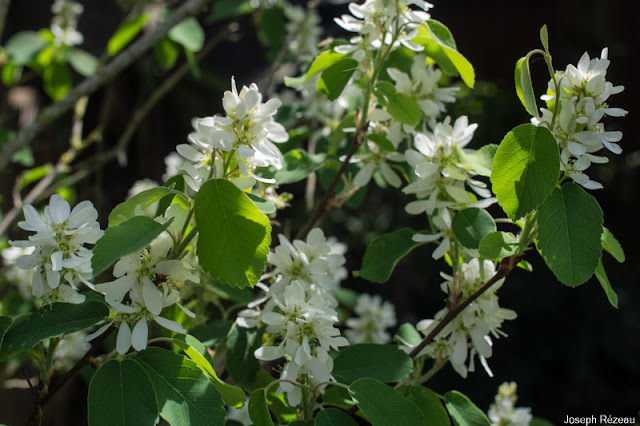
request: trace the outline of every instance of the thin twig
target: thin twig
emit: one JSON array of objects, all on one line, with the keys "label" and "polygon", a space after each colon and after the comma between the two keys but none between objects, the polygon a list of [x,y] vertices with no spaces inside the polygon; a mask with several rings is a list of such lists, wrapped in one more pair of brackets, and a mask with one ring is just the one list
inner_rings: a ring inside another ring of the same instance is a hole
[{"label": "thin twig", "polygon": [[431,343],[440,332],[456,317],[468,306],[499,280],[506,277],[516,266],[521,259],[522,261],[522,256],[504,258],[498,267],[498,271],[470,296],[459,304],[448,310],[445,316],[434,328],[410,353],[411,358],[416,357],[427,345]]},{"label": "thin twig", "polygon": [[92,93],[116,76],[151,48],[166,35],[168,31],[180,21],[197,13],[208,0],[189,0],[169,16],[167,20],[158,25],[154,30],[141,38],[117,56],[108,64],[97,71],[95,75],[86,79],[74,88],[61,100],[49,106],[42,111],[35,121],[22,129],[13,140],[4,145],[0,153],[0,170],[4,169],[8,163],[13,153],[23,147],[28,146],[35,137],[54,121],[72,108],[77,100]]},{"label": "thin twig", "polygon": [[92,356],[96,351],[115,329],[114,327],[110,327],[94,342],[92,346],[87,352],[62,378],[51,385],[47,394],[42,397],[33,412],[27,424],[30,426],[40,424],[42,415],[42,410],[49,401],[80,369],[89,364]]}]

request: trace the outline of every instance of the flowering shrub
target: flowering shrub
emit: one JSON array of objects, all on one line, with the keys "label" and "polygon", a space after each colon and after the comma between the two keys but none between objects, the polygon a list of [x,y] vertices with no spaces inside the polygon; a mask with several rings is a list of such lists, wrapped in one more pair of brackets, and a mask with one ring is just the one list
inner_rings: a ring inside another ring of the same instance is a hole
[{"label": "flowering shrub", "polygon": [[[292,52],[301,75],[285,78],[280,97],[263,95],[257,83],[237,87],[234,77],[220,102],[225,114],[192,119],[193,130],[168,158],[164,184],[141,182],[110,212],[106,229],[100,229],[97,211],[89,200],[72,206],[59,194],[52,195],[42,215],[32,204],[24,204],[18,228],[31,233],[26,240],[12,240],[3,255],[6,269],[14,266],[32,275],[10,275],[16,280],[29,280],[35,310],[22,318],[0,317],[0,348],[8,353],[37,352],[40,385],[39,402],[31,421],[38,422],[41,407],[79,368],[89,363],[97,368],[88,390],[88,424],[110,423],[114,417],[152,425],[161,417],[172,425],[225,424],[225,418],[243,419],[242,406],[255,425],[304,421],[319,424],[422,424],[530,424],[531,409],[516,408],[515,384],[503,384],[487,415],[464,395],[452,389],[440,396],[425,385],[447,363],[465,379],[479,362],[489,376],[494,339],[507,337],[500,327],[517,313],[499,304],[499,291],[514,268],[532,269],[525,258],[539,252],[562,285],[577,287],[595,275],[613,306],[618,301],[604,270],[603,250],[624,262],[624,252],[603,223],[603,213],[590,191],[603,188],[584,172],[593,164],[607,163],[602,148],[619,155],[622,132],[605,130],[603,120],[626,115],[626,111],[608,105],[609,98],[624,89],[606,81],[607,50],[596,60],[585,53],[576,65],[557,72],[552,62],[546,27],[541,30],[542,49],[533,50],[516,64],[516,92],[532,119],[508,132],[500,144],[468,149],[478,125],[448,112],[463,84],[474,88],[474,68],[459,51],[449,28],[429,16],[433,5],[421,0],[368,0],[348,5],[351,14],[334,19],[350,38],[320,43],[319,19],[312,4],[309,10],[281,3],[288,35],[281,54]],[[401,228],[375,238],[367,248],[359,271],[345,270],[345,245],[321,229],[324,214],[340,207],[373,181],[408,195],[405,213],[421,217],[424,229]],[[356,294],[340,287],[351,273],[378,284],[388,281],[397,263],[415,248],[432,243],[431,255],[442,267],[444,306],[429,319],[398,327],[393,305],[376,295]],[[27,57],[14,37],[6,44],[7,67],[31,67],[43,74],[43,83],[54,100],[74,94],[48,75],[53,68],[68,74],[67,61],[76,68],[82,36],[75,28],[83,7],[71,1],[56,0],[51,30],[20,36],[35,40]],[[280,187],[314,177],[322,169],[332,176],[297,236],[284,231],[271,241],[279,211],[296,202]],[[51,371],[61,339],[81,330],[92,347],[60,382],[52,381]],[[202,28],[187,13],[167,27],[168,37],[156,40],[156,46],[183,46],[189,57],[202,48]],[[529,60],[539,54],[548,66],[551,79],[540,110],[531,83]],[[108,53],[115,56],[142,28],[147,17],[130,19],[109,42]],[[313,150],[290,144],[300,119],[314,126],[307,130]],[[57,52],[55,61],[47,63],[40,57],[47,48]],[[505,214],[495,218],[486,209],[497,203]],[[192,0],[171,17],[205,2]],[[93,356],[107,345],[104,355]]]}]

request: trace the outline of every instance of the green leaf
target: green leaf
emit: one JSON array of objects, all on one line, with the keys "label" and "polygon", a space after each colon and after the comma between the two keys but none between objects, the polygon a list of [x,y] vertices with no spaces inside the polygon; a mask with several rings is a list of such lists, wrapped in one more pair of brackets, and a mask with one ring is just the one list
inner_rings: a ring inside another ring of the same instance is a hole
[{"label": "green leaf", "polygon": [[539,115],[532,84],[529,66],[529,61],[528,56],[519,59],[516,64],[514,77],[517,96],[526,109],[529,114],[539,118]]},{"label": "green leaf", "polygon": [[53,166],[51,164],[47,164],[31,169],[23,171],[21,174],[22,181],[24,186],[26,186],[39,180],[51,173],[53,170]]},{"label": "green leaf", "polygon": [[72,86],[71,76],[68,68],[65,63],[56,62],[44,70],[43,76],[44,84],[44,88],[48,95],[55,101],[57,101],[65,97],[67,93],[71,90]]},{"label": "green leaf", "polygon": [[261,213],[268,214],[274,213],[277,210],[274,204],[251,193],[246,193],[248,197],[254,203]]},{"label": "green leaf", "polygon": [[548,36],[548,32],[547,25],[545,24],[541,27],[540,32],[540,39],[543,46],[546,52],[547,51],[548,53],[549,47]]},{"label": "green leaf", "polygon": [[610,231],[605,227],[603,227],[603,232],[601,237],[602,243],[603,248],[610,254],[620,263],[625,262],[625,255],[623,250],[620,244]]},{"label": "green leaf", "polygon": [[330,101],[336,100],[340,95],[346,86],[351,77],[358,68],[358,62],[355,60],[350,58],[340,59],[340,60],[327,68],[323,71],[317,83],[317,87],[318,91],[325,93]]},{"label": "green leaf", "polygon": [[374,426],[389,426],[396,425],[400,426],[413,425],[424,425],[422,414],[415,405],[407,399],[398,391],[376,380],[369,378],[364,378],[356,381],[350,386],[349,391],[353,399],[372,424]]},{"label": "green leaf", "polygon": [[32,31],[23,31],[15,34],[9,39],[4,47],[4,51],[12,62],[14,64],[20,66],[28,64],[47,44],[46,40],[40,33]]},{"label": "green leaf", "polygon": [[367,248],[363,260],[361,269],[353,272],[354,276],[360,276],[372,282],[381,283],[387,282],[397,263],[410,252],[417,247],[424,244],[413,241],[413,235],[417,233],[409,228],[402,228],[402,229],[376,237]]},{"label": "green leaf", "polygon": [[347,307],[352,309],[356,306],[359,295],[360,294],[350,289],[343,288],[339,288],[331,293],[335,297],[339,304]]},{"label": "green leaf", "polygon": [[332,374],[343,382],[349,384],[361,378],[367,377],[376,379],[382,382],[399,382],[408,376],[413,371],[413,362],[411,358],[396,345],[388,345],[364,343],[349,346],[341,350],[335,358]]},{"label": "green leaf", "polygon": [[388,82],[384,81],[377,84],[374,89],[374,93],[378,101],[394,119],[404,124],[415,126],[420,122],[421,116],[421,111],[415,99],[408,95],[395,91],[395,88]]},{"label": "green leaf", "polygon": [[191,335],[195,337],[205,345],[214,348],[220,345],[226,341],[230,328],[234,324],[232,321],[222,320],[215,320],[210,322],[193,327],[187,332]]},{"label": "green leaf", "polygon": [[250,4],[250,0],[216,0],[213,4],[210,15],[206,19],[206,23],[212,23],[245,14],[251,13],[253,9]]},{"label": "green leaf", "polygon": [[273,422],[270,415],[268,407],[264,388],[260,388],[252,392],[248,405],[249,416],[255,426],[273,426]]},{"label": "green leaf", "polygon": [[169,424],[178,425],[223,425],[226,414],[221,395],[202,371],[194,362],[185,357],[163,349],[152,347],[138,353],[132,359],[144,367],[154,386],[160,414]]},{"label": "green leaf", "polygon": [[1,78],[3,83],[7,86],[12,86],[20,80],[22,73],[22,67],[8,61],[2,68],[1,73]]},{"label": "green leaf", "polygon": [[234,324],[230,331],[227,343],[228,348],[227,355],[227,369],[229,374],[234,380],[234,382],[243,387],[248,387],[256,381],[257,374],[260,368],[259,362],[254,355],[255,350],[261,347],[263,331],[260,329],[248,329]]},{"label": "green leaf", "polygon": [[481,256],[491,260],[500,259],[514,255],[518,250],[519,241],[512,233],[497,231],[499,232],[494,232],[485,236],[480,243],[479,248]]},{"label": "green leaf", "polygon": [[472,207],[463,210],[459,212],[453,217],[452,224],[452,229],[457,240],[464,246],[471,249],[477,249],[482,239],[496,230],[496,226],[495,222],[491,216],[486,210]]},{"label": "green leaf", "polygon": [[378,147],[384,151],[391,152],[397,151],[396,149],[391,141],[382,134],[371,133],[366,135],[366,139],[375,143]]},{"label": "green leaf", "polygon": [[510,218],[516,220],[538,207],[555,188],[559,173],[559,154],[556,141],[552,133],[544,126],[537,127],[531,124],[523,124],[510,131],[505,137],[499,146],[494,158],[491,176],[491,183],[499,203]]},{"label": "green leaf", "polygon": [[168,38],[193,52],[197,52],[203,48],[205,37],[203,29],[195,18],[191,17],[181,21],[173,27],[171,29],[168,33]]},{"label": "green leaf", "polygon": [[111,212],[109,216],[109,227],[120,225],[123,222],[136,216],[136,211],[142,211],[158,201],[163,197],[171,192],[170,188],[164,187],[154,187],[139,193],[127,200],[117,205]]},{"label": "green leaf", "polygon": [[537,244],[546,263],[556,276],[563,284],[574,287],[586,282],[593,274],[601,258],[602,247],[601,236],[603,232],[603,216],[602,211],[596,200],[579,186],[573,183],[568,183],[560,188],[556,188],[553,192],[540,207],[538,220],[539,232]]},{"label": "green leaf", "polygon": [[70,65],[80,74],[86,77],[94,75],[98,68],[99,64],[99,60],[93,55],[81,49],[75,48],[70,48],[65,53],[67,59]]},{"label": "green leaf", "polygon": [[35,163],[33,156],[33,152],[29,146],[24,146],[24,147],[15,152],[11,157],[11,161],[16,164],[19,164],[25,167],[32,167]]},{"label": "green leaf", "polygon": [[544,419],[537,417],[533,417],[530,423],[529,422],[529,426],[554,426],[553,423],[550,422]]},{"label": "green leaf", "polygon": [[267,57],[271,60],[275,59],[275,56],[284,43],[287,35],[283,29],[288,25],[288,20],[282,8],[273,7],[271,8],[263,8],[257,15],[258,20],[257,25],[257,35],[259,40],[263,46],[267,47]]},{"label": "green leaf", "polygon": [[399,328],[393,340],[411,347],[415,347],[420,343],[422,339],[421,335],[412,324],[408,323],[403,323]]},{"label": "green leaf", "polygon": [[88,424],[92,426],[129,425],[133,426],[146,425],[152,426],[157,423],[159,411],[155,395],[155,391],[150,379],[143,367],[132,359],[126,359],[122,361],[111,360],[102,365],[93,376],[89,385],[88,402]]},{"label": "green leaf", "polygon": [[323,410],[319,412],[316,418],[315,423],[316,426],[357,426],[358,424],[353,418],[343,411],[335,408],[329,408]]},{"label": "green leaf", "polygon": [[451,424],[448,414],[437,395],[429,389],[421,386],[412,386],[409,391],[407,398],[416,405],[422,414],[425,425],[434,426],[450,426]]},{"label": "green leaf", "polygon": [[354,403],[349,393],[346,388],[335,386],[327,388],[323,396],[323,403],[335,406],[346,410],[352,407]]},{"label": "green leaf", "polygon": [[468,397],[457,391],[450,391],[445,394],[445,403],[448,411],[457,426],[489,426],[490,422],[486,416]]},{"label": "green leaf", "polygon": [[240,287],[253,286],[258,280],[265,266],[271,238],[270,237],[271,228],[269,220],[244,193],[232,183],[223,179],[214,179],[204,183],[196,195],[195,208],[195,215],[199,230],[197,245],[198,258],[203,269],[215,279]]},{"label": "green leaf", "polygon": [[493,162],[498,146],[494,144],[488,144],[481,147],[480,149],[467,153],[460,149],[458,153],[459,160],[462,165],[470,168],[481,176],[490,177]]},{"label": "green leaf", "polygon": [[198,339],[188,334],[186,335],[178,335],[173,339],[181,348],[190,359],[203,371],[220,393],[226,405],[233,407],[240,407],[244,404],[246,399],[244,391],[238,387],[228,384],[220,379],[215,372],[213,368],[213,361],[205,346]]},{"label": "green leaf", "polygon": [[411,40],[423,46],[425,54],[437,62],[445,73],[451,76],[460,75],[463,81],[468,87],[473,88],[475,81],[475,72],[472,65],[463,55],[458,52],[454,41],[448,28],[439,22],[434,20],[429,20],[418,28],[418,36]]},{"label": "green leaf", "polygon": [[4,347],[3,346],[3,340],[6,332],[10,327],[12,323],[12,319],[10,317],[4,316],[0,316],[0,348]]},{"label": "green leaf", "polygon": [[108,42],[107,49],[109,55],[114,56],[133,40],[143,28],[145,24],[150,17],[148,14],[143,13],[133,18],[128,20],[122,24],[120,26]]},{"label": "green leaf", "polygon": [[172,68],[175,64],[178,58],[180,50],[176,44],[168,38],[166,37],[157,42],[154,46],[154,54],[156,59],[158,63],[163,69],[167,70]]},{"label": "green leaf", "polygon": [[301,87],[301,86],[315,75],[323,71],[336,63],[347,55],[333,51],[333,49],[329,49],[322,52],[317,56],[314,59],[304,76],[296,78],[289,78],[285,77],[285,83],[288,87],[297,88]]},{"label": "green leaf", "polygon": [[[176,192],[170,193],[164,196],[158,201],[158,205],[156,213],[156,216],[163,216],[166,210],[173,202],[175,198],[180,192],[184,192],[185,188],[185,183],[183,175],[176,175],[169,178],[162,186],[166,188],[173,189],[174,191],[178,191],[178,194]],[[186,202],[181,204],[188,208],[188,204]]]},{"label": "green leaf", "polygon": [[94,275],[100,274],[121,257],[145,248],[170,225],[171,221],[161,224],[145,216],[136,216],[116,226],[109,227],[101,238],[97,241],[93,251],[93,256],[91,260]]},{"label": "green leaf", "polygon": [[618,309],[618,297],[616,293],[613,289],[610,283],[605,270],[601,259],[595,271],[595,275],[600,284],[604,291],[610,303],[614,308]]},{"label": "green leaf", "polygon": [[1,349],[12,352],[18,352],[30,349],[39,342],[52,337],[60,337],[89,327],[103,320],[109,313],[109,309],[105,303],[94,300],[88,300],[81,304],[55,303],[38,309],[22,318],[20,322],[16,322],[6,331]]}]

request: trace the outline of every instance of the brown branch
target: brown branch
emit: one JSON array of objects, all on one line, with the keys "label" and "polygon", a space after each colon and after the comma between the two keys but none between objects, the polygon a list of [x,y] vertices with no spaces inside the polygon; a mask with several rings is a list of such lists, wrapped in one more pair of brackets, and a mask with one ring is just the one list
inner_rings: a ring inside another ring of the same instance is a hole
[{"label": "brown branch", "polygon": [[467,307],[499,280],[506,277],[516,266],[524,256],[517,256],[515,257],[508,257],[503,259],[498,267],[498,271],[470,296],[459,304],[448,310],[445,316],[434,328],[410,353],[411,358],[416,357],[427,345],[431,343],[444,328]]},{"label": "brown branch", "polygon": [[48,393],[42,397],[36,406],[27,424],[30,426],[40,424],[44,407],[55,394],[83,367],[90,364],[91,357],[96,351],[115,329],[115,327],[110,327],[94,342],[92,346],[82,358],[59,380],[54,383],[49,389]]},{"label": "brown branch", "polygon": [[74,88],[61,100],[45,108],[35,120],[19,132],[15,139],[4,145],[0,153],[0,170],[4,169],[10,160],[12,154],[21,148],[30,144],[35,137],[54,121],[71,109],[79,99],[92,93],[116,76],[151,48],[166,35],[171,28],[184,19],[196,14],[208,0],[188,0],[165,21],[158,25],[153,32],[149,33],[138,40],[117,56],[108,64],[97,71],[95,75],[86,79]]},{"label": "brown branch", "polygon": [[368,122],[363,125],[359,126],[354,136],[354,140],[346,156],[337,172],[333,178],[325,194],[319,203],[317,204],[315,209],[305,225],[300,232],[296,235],[295,239],[304,239],[316,223],[323,218],[326,213],[332,209],[336,192],[336,188],[352,157],[364,142],[368,127]]}]

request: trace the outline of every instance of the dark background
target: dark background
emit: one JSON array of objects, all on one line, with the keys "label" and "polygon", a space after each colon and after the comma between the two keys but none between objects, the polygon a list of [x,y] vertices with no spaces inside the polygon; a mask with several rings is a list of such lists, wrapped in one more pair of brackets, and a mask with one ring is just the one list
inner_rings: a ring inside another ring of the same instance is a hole
[{"label": "dark background", "polygon": [[[640,155],[636,117],[638,109],[638,77],[639,3],[635,0],[482,1],[438,0],[430,15],[450,27],[459,49],[474,65],[478,82],[476,93],[454,108],[453,115],[468,114],[479,126],[471,146],[498,143],[510,129],[529,120],[513,89],[513,70],[516,60],[539,45],[539,28],[547,23],[551,50],[556,70],[577,62],[585,49],[595,58],[603,47],[609,47],[608,81],[626,86],[624,92],[611,98],[609,104],[630,111],[626,118],[604,118],[607,130],[623,130],[622,155],[607,154],[611,162],[588,170],[595,180],[602,182],[606,189],[592,192],[604,210],[605,224],[624,246],[628,261],[621,265],[606,254],[604,264],[612,284],[619,297],[619,310],[612,308],[595,278],[575,289],[560,285],[535,252],[526,258],[534,265],[534,273],[515,270],[500,291],[500,305],[517,311],[518,319],[505,323],[503,329],[510,337],[494,340],[494,356],[488,361],[496,377],[490,379],[480,367],[464,381],[447,365],[430,383],[433,389],[442,393],[454,388],[468,395],[480,407],[486,411],[502,381],[517,381],[520,406],[531,406],[533,414],[559,424],[565,417],[610,414],[616,416],[640,416],[640,291],[637,271],[639,228],[637,223]],[[231,74],[241,86],[260,79],[269,65],[255,33],[255,16],[240,17],[238,30],[203,61],[201,79],[188,76],[144,119],[129,148],[126,169],[111,162],[77,185],[78,200],[91,199],[100,210],[103,223],[111,209],[123,199],[132,182],[149,176],[159,182],[164,171],[163,158],[187,138],[192,117],[220,113],[222,92],[228,89]],[[399,323],[431,318],[442,307],[444,295],[439,288],[439,270],[446,270],[444,263],[431,260],[431,248],[422,247],[401,262],[387,284],[377,285],[353,277],[343,285],[363,292],[378,293],[395,304]],[[408,226],[421,230],[424,220],[404,214],[404,205],[411,199],[393,191],[371,187],[364,204],[355,212],[345,209],[334,212],[323,226],[326,234],[338,236],[349,245],[348,270],[359,270],[365,246],[374,236]],[[148,55],[91,97],[84,130],[88,133],[100,118],[100,107],[110,90],[113,101],[102,144],[83,155],[113,146],[136,109],[167,76]],[[83,48],[100,57],[106,42],[124,16],[121,7],[110,1],[82,1],[86,8],[78,27],[85,37]],[[13,0],[2,43],[16,31],[48,27],[51,15],[49,1]],[[70,121],[68,116],[55,123],[33,143],[37,164],[53,161],[66,149]],[[279,215],[281,224],[295,234],[304,220],[303,184],[282,188],[294,194],[294,208]],[[342,34],[331,18],[345,12],[346,4],[322,2],[320,8],[327,34]],[[10,191],[20,167],[12,165],[1,172],[2,211],[10,209]],[[547,71],[540,59],[531,65],[537,94],[546,90]],[[17,115],[3,100],[0,112],[3,127],[15,128]],[[224,24],[204,24],[209,37],[217,33]],[[38,95],[42,105],[49,101],[41,89]],[[83,396],[78,396],[73,406],[84,406]]]}]

